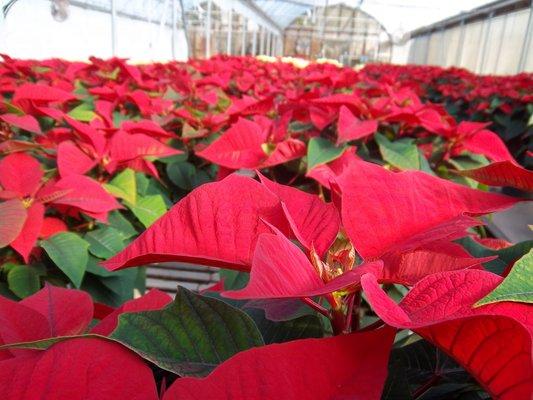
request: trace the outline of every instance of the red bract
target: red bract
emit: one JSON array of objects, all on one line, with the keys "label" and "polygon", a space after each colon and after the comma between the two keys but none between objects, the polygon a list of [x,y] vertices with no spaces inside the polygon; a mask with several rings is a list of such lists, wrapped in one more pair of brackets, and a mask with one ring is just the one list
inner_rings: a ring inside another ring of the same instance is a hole
[{"label": "red bract", "polygon": [[485,128],[490,124],[485,123],[467,122],[462,122],[457,126],[454,139],[453,152],[460,152],[463,148],[474,153],[482,154],[486,156],[490,159],[497,162],[502,161],[508,161],[515,162],[503,141],[494,133]]},{"label": "red bract", "polygon": [[336,267],[340,270],[333,269],[337,266],[325,264],[320,261],[315,261],[316,268],[300,249],[279,233],[275,234],[260,234],[252,262],[250,281],[247,287],[239,291],[227,291],[222,294],[227,297],[237,299],[258,299],[262,298],[311,297],[329,294],[358,284],[362,275],[369,272],[380,273],[382,268],[382,262],[376,262],[355,266],[350,264]]},{"label": "red bract", "polygon": [[363,276],[362,285],[368,299],[374,310],[387,324],[400,328],[411,329],[449,354],[476,378],[493,397],[501,399],[514,399],[527,398],[533,390],[533,369],[531,355],[533,326],[532,322],[533,308],[524,304],[505,302],[474,308],[474,303],[489,293],[503,280],[500,276],[484,271],[455,271],[439,273],[429,276],[419,282],[397,306],[378,286],[376,278],[370,274]]},{"label": "red bract", "polygon": [[71,141],[63,141],[58,146],[58,166],[60,174],[64,177],[73,173],[84,174],[99,163],[107,172],[113,173],[119,169],[127,167],[158,177],[157,171],[151,162],[145,158],[152,157],[166,157],[183,153],[182,151],[169,147],[158,140],[142,132],[159,135],[168,138],[165,132],[161,133],[162,129],[154,129],[150,123],[124,124],[123,128],[108,134],[94,126],[81,123],[66,116],[67,122],[73,127],[76,134],[80,136],[81,140],[78,144]]},{"label": "red bract", "polygon": [[[48,285],[35,294],[19,302],[12,301],[0,296],[0,339],[3,344],[8,344],[34,341],[53,337],[75,335],[84,333],[93,317],[93,304],[89,295],[81,291],[61,288]],[[10,352],[15,355],[28,354],[31,350],[23,350],[11,349]]]},{"label": "red bract", "polygon": [[[492,290],[508,290],[518,278],[517,301],[527,297],[528,242],[516,244],[485,236],[481,216],[509,208],[520,200],[471,188],[480,183],[532,190],[531,173],[519,165],[526,165],[531,73],[508,77],[480,77],[463,70],[421,66],[368,65],[360,71],[312,62],[305,68],[282,62],[265,63],[252,57],[227,57],[133,66],[118,58],[76,64],[60,60],[15,60],[5,56],[0,68],[0,214],[0,247],[11,246],[29,265],[17,265],[18,256],[10,249],[1,249],[0,292],[26,299],[16,302],[0,296],[0,399],[157,399],[156,385],[164,399],[379,399],[388,376],[386,397],[405,398],[478,396],[476,380],[494,399],[523,399],[533,391],[531,305],[507,301],[476,307]],[[131,301],[140,286],[136,270],[111,273],[96,266],[101,260],[110,271],[158,262],[175,261],[232,269],[221,273],[221,281],[200,295],[179,287],[175,301],[157,289]],[[97,299],[96,304],[83,292],[49,286],[30,296],[45,282],[67,285],[70,280]],[[241,169],[256,170],[257,180],[233,173]],[[129,208],[125,212],[107,189]],[[178,202],[166,215],[160,216],[171,202]],[[403,331],[391,349],[396,329]],[[39,238],[46,253],[34,248]],[[150,227],[135,240],[141,226]]]},{"label": "red bract", "polygon": [[284,213],[289,223],[294,234],[301,244],[309,250],[314,249],[320,257],[326,252],[333,242],[339,230],[340,224],[340,217],[338,211],[332,203],[325,203],[317,196],[303,192],[303,191],[273,182],[259,174],[261,182],[272,192],[277,195],[281,202]]},{"label": "red bract", "polygon": [[158,396],[151,370],[138,356],[118,344],[98,339],[76,339],[56,344],[44,352],[35,352],[31,354],[1,361],[0,366],[3,372],[0,376],[0,397],[5,400],[58,399],[87,400],[113,400],[125,398],[136,400],[156,400]]},{"label": "red bract", "polygon": [[153,310],[162,308],[172,301],[172,298],[167,294],[156,289],[153,289],[143,296],[125,303],[120,307],[114,310],[103,318],[91,331],[91,333],[98,334],[106,336],[112,333],[115,328],[116,328],[120,314],[127,312],[135,312]]},{"label": "red bract", "polygon": [[509,186],[528,191],[533,191],[533,172],[525,169],[512,161],[500,161],[478,168],[469,170],[457,171],[460,174],[471,178],[488,185],[495,186]]},{"label": "red bract", "polygon": [[387,373],[387,361],[394,333],[391,329],[381,329],[380,331],[353,334],[318,340],[312,339],[295,341],[283,344],[267,346],[246,351],[236,355],[221,365],[209,377],[202,379],[186,378],[176,381],[164,396],[163,400],[191,400],[195,399],[238,400],[244,399],[267,400],[276,398],[291,400],[303,399],[318,400],[329,398],[356,398],[366,400],[376,400],[380,398]]},{"label": "red bract", "polygon": [[289,138],[285,140],[278,140],[270,143],[268,138],[271,125],[265,128],[254,122],[241,118],[218,139],[206,148],[201,151],[196,152],[197,155],[219,165],[232,169],[236,169],[247,168],[251,169],[268,167],[287,162],[296,158],[302,157],[305,153],[306,147],[304,143],[298,140]]},{"label": "red bract", "polygon": [[38,161],[25,153],[14,153],[0,160],[0,183],[1,187],[0,198],[9,200],[1,205],[13,224],[3,229],[0,242],[9,244],[28,261],[30,253],[41,231],[45,212],[45,205],[55,207],[68,206],[77,212],[81,211],[99,219],[105,220],[109,211],[120,208],[116,200],[103,189],[100,184],[89,178],[81,175],[70,175],[57,181],[43,182],[43,171]]},{"label": "red bract", "polygon": [[346,142],[363,138],[373,134],[377,131],[378,125],[378,121],[365,121],[355,117],[347,107],[343,106],[340,109],[338,124],[338,131],[337,144],[345,143]]},{"label": "red bract", "polygon": [[27,131],[38,134],[42,133],[40,128],[39,123],[36,118],[30,115],[25,115],[21,116],[16,114],[3,114],[5,115],[0,115],[0,119],[5,122],[9,124]]},{"label": "red bract", "polygon": [[248,270],[257,237],[260,233],[270,232],[270,228],[259,219],[288,230],[288,226],[278,197],[256,181],[237,175],[232,175],[222,181],[203,185],[175,205],[165,216],[160,219],[124,250],[104,263],[105,268],[112,270],[159,261],[187,261],[201,264],[214,265],[243,270]]},{"label": "red bract", "polygon": [[[337,181],[342,191],[342,219],[347,233],[359,254],[366,259],[378,257],[401,246],[415,235],[420,235],[449,221],[467,215],[476,216],[505,209],[516,203],[518,199],[475,190],[434,177],[422,172],[410,171],[395,173],[376,165],[362,161],[354,161],[351,168],[344,171]],[[453,223],[445,236],[457,231],[462,232],[466,226],[459,226]],[[365,205],[360,208],[353,205]],[[372,236],[368,232],[376,232]]]}]

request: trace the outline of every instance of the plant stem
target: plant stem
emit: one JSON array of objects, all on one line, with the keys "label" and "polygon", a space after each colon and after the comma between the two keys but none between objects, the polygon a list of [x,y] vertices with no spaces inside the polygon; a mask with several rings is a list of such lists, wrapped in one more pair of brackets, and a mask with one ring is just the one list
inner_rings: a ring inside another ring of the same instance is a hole
[{"label": "plant stem", "polygon": [[302,301],[309,306],[318,312],[327,317],[330,318],[330,314],[328,310],[324,307],[307,297],[303,298],[302,297]]},{"label": "plant stem", "polygon": [[339,335],[345,333],[345,324],[346,326],[345,316],[342,311],[341,309],[333,309],[331,312],[330,318],[333,331],[334,335]]},{"label": "plant stem", "polygon": [[346,320],[344,330],[344,332],[349,333],[351,330],[353,316],[355,297],[355,293],[351,293],[347,298],[348,308],[346,316]]},{"label": "plant stem", "polygon": [[373,330],[378,328],[384,325],[385,324],[383,320],[379,319],[378,320],[367,326],[361,329],[360,332],[364,332]]},{"label": "plant stem", "polygon": [[425,383],[416,390],[413,394],[413,399],[416,400],[426,392],[432,387],[438,383],[441,379],[441,376],[435,375],[434,375]]},{"label": "plant stem", "polygon": [[361,291],[357,291],[354,295],[352,310],[350,311],[351,315],[353,314],[354,316],[351,316],[351,331],[355,331],[359,330],[360,324],[360,313],[359,311],[361,303]]}]

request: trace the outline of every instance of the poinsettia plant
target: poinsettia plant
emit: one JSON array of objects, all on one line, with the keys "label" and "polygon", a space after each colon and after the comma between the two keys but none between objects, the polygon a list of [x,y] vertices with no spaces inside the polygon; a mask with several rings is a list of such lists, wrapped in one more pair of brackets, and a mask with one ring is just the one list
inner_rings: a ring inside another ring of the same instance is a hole
[{"label": "poinsettia plant", "polygon": [[[180,288],[175,300],[156,290],[115,310],[95,306],[85,293],[50,286],[20,302],[0,300],[3,371],[3,398],[25,398],[44,391],[51,399],[71,393],[88,393],[85,398],[154,398],[172,399],[369,398],[457,398],[471,396],[507,399],[526,398],[533,390],[531,354],[531,298],[528,293],[532,251],[502,270],[487,267],[498,256],[474,258],[456,240],[465,237],[477,238],[474,228],[482,223],[478,216],[513,206],[518,199],[468,188],[421,172],[393,172],[353,157],[343,172],[330,179],[332,202],[260,176],[260,181],[234,174],[219,182],[204,185],[193,191],[120,253],[103,264],[111,271],[153,261],[177,260],[225,267],[221,282],[200,295]],[[106,375],[83,382],[83,389],[72,378],[74,372],[83,374],[108,362],[107,373],[117,378],[112,381]],[[89,329],[91,318],[99,321]],[[64,363],[76,359],[68,369]],[[34,330],[20,329],[31,324]],[[135,375],[136,385],[128,384]],[[148,364],[157,372],[152,376]]]},{"label": "poinsettia plant", "polygon": [[[16,60],[5,56],[0,66],[0,291],[0,393],[2,398],[192,399],[351,398],[528,398],[533,388],[531,357],[531,241],[513,244],[490,236],[483,226],[487,216],[526,199],[487,192],[488,186],[533,190],[533,173],[528,169],[526,148],[531,74],[503,78],[479,77],[460,70],[425,67],[368,66],[360,72],[328,64],[310,64],[304,68],[285,62],[266,62],[250,57],[228,57],[134,66],[120,59],[81,62]],[[220,267],[220,282],[198,294],[179,288],[175,299],[155,289],[133,300],[134,290],[144,293],[143,270],[134,267],[168,261]]]}]

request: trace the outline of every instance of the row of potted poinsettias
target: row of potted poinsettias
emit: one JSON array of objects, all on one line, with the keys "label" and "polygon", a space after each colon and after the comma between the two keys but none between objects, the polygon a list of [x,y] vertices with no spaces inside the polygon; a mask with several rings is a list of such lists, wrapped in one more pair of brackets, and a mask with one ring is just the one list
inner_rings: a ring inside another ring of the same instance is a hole
[{"label": "row of potted poinsettias", "polygon": [[[1,112],[0,209],[5,222],[0,227],[0,353],[2,398],[211,398],[461,398],[525,398],[532,389],[530,292],[531,242],[513,244],[488,236],[481,217],[513,206],[522,199],[489,193],[486,186],[508,186],[529,192],[533,187],[532,173],[517,162],[514,154],[527,166],[527,153],[515,149],[475,96],[459,100],[473,103],[467,114],[450,115],[456,97],[442,81],[451,75],[488,88],[489,82],[455,71],[427,69],[428,79],[408,81],[409,66],[397,82],[383,77],[397,75],[398,69],[370,66],[361,72],[313,63],[304,70],[286,63],[265,63],[252,58],[219,58],[133,67],[122,60],[94,60],[89,64],[53,60],[42,62],[5,59],[0,69]],[[180,288],[175,299],[154,290],[132,301],[134,290],[144,292],[143,270],[136,267],[167,260],[219,267],[222,281],[199,295]],[[491,105],[493,113],[524,120],[529,95],[523,85],[529,76],[509,78],[504,97]],[[472,109],[484,111],[487,123],[456,120],[465,117],[479,119]],[[428,102],[436,90],[450,97],[442,104]],[[522,107],[522,114],[508,113],[505,103]],[[527,138],[527,121],[523,132],[513,133],[513,140]]]}]

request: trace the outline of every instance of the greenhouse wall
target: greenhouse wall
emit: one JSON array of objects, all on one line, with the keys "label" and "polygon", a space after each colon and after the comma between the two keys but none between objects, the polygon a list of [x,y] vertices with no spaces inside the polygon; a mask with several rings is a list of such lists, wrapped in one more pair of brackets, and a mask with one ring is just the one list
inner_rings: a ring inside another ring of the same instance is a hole
[{"label": "greenhouse wall", "polygon": [[[54,19],[51,12],[51,2],[46,0],[19,0],[12,7],[0,28],[0,52],[19,58],[43,59],[53,57],[59,57],[72,60],[83,60],[92,55],[103,58],[112,57],[113,51],[111,13],[79,7],[72,4],[68,6],[68,17],[61,22]],[[119,16],[116,16],[116,56],[129,58],[135,61],[168,60],[172,58],[172,31],[169,25],[161,26],[159,16],[155,15],[152,23]],[[177,59],[187,59],[187,47],[183,30],[178,28],[175,53]]]},{"label": "greenhouse wall", "polygon": [[[450,22],[450,26],[446,26],[446,21],[414,32],[413,37],[405,42],[394,47],[392,61],[396,63],[405,63],[463,67],[475,72],[485,74],[513,74],[524,71],[533,71],[533,48],[531,7],[499,14],[487,13],[484,17],[474,19],[468,22],[469,15],[463,16],[463,20],[456,23]],[[460,20],[460,15],[454,19]]]}]

